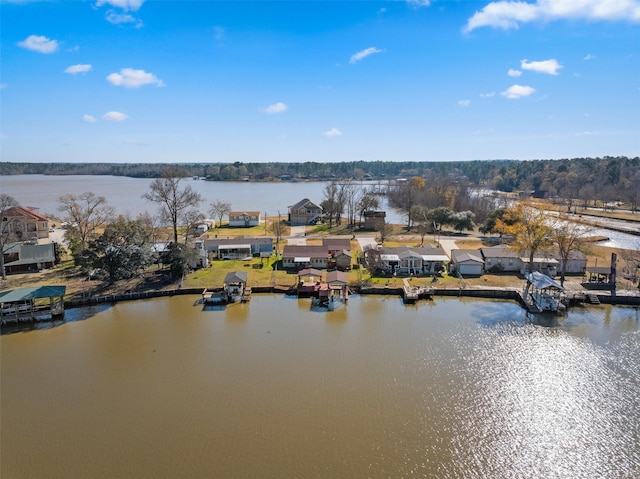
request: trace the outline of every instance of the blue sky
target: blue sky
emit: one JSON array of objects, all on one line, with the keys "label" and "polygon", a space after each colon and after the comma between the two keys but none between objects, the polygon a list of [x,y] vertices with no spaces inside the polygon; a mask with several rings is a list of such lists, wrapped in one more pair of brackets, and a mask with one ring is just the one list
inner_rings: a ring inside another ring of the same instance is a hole
[{"label": "blue sky", "polygon": [[420,1],[172,1],[154,0],[0,1],[0,147],[1,161],[32,162],[163,162],[442,161],[501,159],[547,159],[627,155],[640,157],[640,0]]}]

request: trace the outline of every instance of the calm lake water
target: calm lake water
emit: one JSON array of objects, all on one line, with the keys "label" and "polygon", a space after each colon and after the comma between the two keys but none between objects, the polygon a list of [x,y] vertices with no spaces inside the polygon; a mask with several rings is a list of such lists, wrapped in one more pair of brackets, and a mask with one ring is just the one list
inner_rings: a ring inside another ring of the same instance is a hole
[{"label": "calm lake water", "polygon": [[331,312],[310,310],[310,300],[273,295],[255,295],[250,302],[207,311],[194,303],[199,297],[186,296],[122,303],[109,307],[67,310],[67,323],[51,328],[1,336],[1,477],[6,478],[158,478],[250,477],[271,478],[640,478],[640,314],[637,308],[599,306],[574,309],[553,327],[532,324],[517,303],[439,298],[405,307],[399,298],[351,296],[348,305]]},{"label": "calm lake water", "polygon": [[[3,193],[10,195],[17,199],[21,205],[37,207],[41,213],[51,216],[58,215],[58,198],[64,194],[79,194],[89,191],[106,198],[108,204],[114,207],[117,214],[129,214],[134,217],[145,211],[155,215],[158,211],[157,205],[141,199],[141,195],[149,191],[149,185],[154,180],[111,176],[80,175],[60,176],[31,175],[0,176],[0,188]],[[208,213],[210,203],[218,199],[229,201],[234,210],[244,210],[266,212],[268,216],[287,215],[289,206],[306,197],[319,204],[324,197],[325,182],[293,182],[271,183],[236,182],[213,182],[200,180],[186,179],[187,183],[206,199],[201,206],[203,213]],[[640,237],[603,229],[593,229],[592,234],[596,236],[607,236],[609,240],[600,244],[604,246],[635,249],[640,248]],[[387,212],[387,222],[395,224],[405,224],[407,219],[400,212],[389,207],[385,197],[380,196],[380,208]],[[378,184],[364,182],[363,187],[380,187]]]},{"label": "calm lake water", "polygon": [[[90,191],[99,196],[104,196],[108,204],[114,207],[119,214],[129,214],[134,217],[146,211],[152,214],[157,214],[157,205],[142,199],[141,195],[149,191],[149,187],[153,180],[126,177],[81,175],[59,176],[33,175],[0,176],[0,184],[3,193],[13,196],[21,205],[37,207],[42,214],[58,214],[58,198],[64,194],[79,194]],[[234,210],[244,210],[266,212],[268,216],[276,216],[280,213],[286,218],[289,207],[306,197],[319,204],[324,197],[325,182],[284,182],[280,183],[232,182],[214,182],[187,178],[184,182],[202,195],[205,200],[202,205],[203,212],[208,212],[210,203],[218,199],[230,202]],[[380,197],[381,207],[387,211],[387,221],[394,223],[404,223],[405,219],[397,212],[388,208],[385,197]],[[373,184],[364,184],[368,189]]]}]

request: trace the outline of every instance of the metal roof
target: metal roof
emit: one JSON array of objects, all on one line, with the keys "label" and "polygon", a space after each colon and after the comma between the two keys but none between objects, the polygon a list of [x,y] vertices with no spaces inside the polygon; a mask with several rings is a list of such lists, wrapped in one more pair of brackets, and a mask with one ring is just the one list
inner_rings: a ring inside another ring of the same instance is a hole
[{"label": "metal roof", "polygon": [[558,283],[550,277],[542,273],[538,272],[527,273],[526,278],[533,286],[539,290],[547,288],[555,288],[564,291],[564,288]]},{"label": "metal roof", "polygon": [[24,301],[41,298],[60,297],[66,293],[66,286],[41,286],[39,287],[31,287],[19,288],[0,293],[0,302],[5,303]]},{"label": "metal roof", "polygon": [[225,284],[242,283],[246,283],[248,275],[248,273],[246,272],[229,272],[225,277],[224,282]]}]

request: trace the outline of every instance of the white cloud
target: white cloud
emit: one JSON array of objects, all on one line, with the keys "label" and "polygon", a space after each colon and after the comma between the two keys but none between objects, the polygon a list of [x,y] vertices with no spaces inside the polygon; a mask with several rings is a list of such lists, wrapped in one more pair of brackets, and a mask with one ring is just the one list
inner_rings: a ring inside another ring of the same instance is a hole
[{"label": "white cloud", "polygon": [[500,93],[508,99],[518,99],[524,97],[529,96],[535,92],[535,89],[529,86],[523,86],[515,84],[510,87],[506,90]]},{"label": "white cloud", "polygon": [[413,6],[418,7],[425,7],[430,5],[431,1],[429,0],[407,0],[407,3]]},{"label": "white cloud", "polygon": [[287,105],[281,102],[280,102],[273,104],[263,109],[263,113],[264,112],[268,114],[275,114],[284,112],[288,109]]},{"label": "white cloud", "polygon": [[107,80],[114,86],[123,86],[127,88],[137,88],[145,85],[154,84],[159,87],[164,86],[164,83],[153,74],[145,72],[144,70],[137,70],[130,68],[124,68],[118,73],[112,73],[107,76]]},{"label": "white cloud", "polygon": [[137,21],[135,17],[127,13],[119,13],[109,9],[105,15],[105,19],[110,23],[114,24],[118,24],[133,23]]},{"label": "white cloud", "polygon": [[323,133],[324,136],[328,138],[331,138],[343,135],[343,133],[339,130],[336,128],[331,128],[331,129]]},{"label": "white cloud", "polygon": [[563,67],[561,66],[556,59],[552,59],[541,61],[536,61],[528,62],[526,59],[521,61],[521,68],[524,70],[528,70],[553,75],[558,75],[558,70]]},{"label": "white cloud", "polygon": [[470,100],[466,99],[462,99],[464,100],[460,100],[457,102],[459,106],[464,107],[468,107],[470,104]]},{"label": "white cloud", "polygon": [[91,70],[92,69],[92,65],[88,64],[78,64],[70,66],[63,71],[66,73],[72,74],[74,75],[78,73],[85,73]]},{"label": "white cloud", "polygon": [[[94,123],[96,122],[96,118],[95,117],[91,115],[85,114],[84,116],[83,114],[82,120],[87,123]],[[113,113],[115,112],[110,112]]]},{"label": "white cloud", "polygon": [[521,76],[522,72],[523,71],[513,69],[509,69],[507,73],[509,77],[517,77]]},{"label": "white cloud", "polygon": [[59,48],[57,40],[52,40],[44,36],[31,35],[24,40],[25,41],[18,42],[18,46],[29,50],[34,51],[45,54],[49,54],[58,51]]},{"label": "white cloud", "polygon": [[640,0],[537,0],[533,3],[521,1],[501,0],[489,3],[481,10],[476,12],[467,22],[464,31],[469,32],[476,28],[485,27],[485,26],[504,29],[517,28],[522,24],[532,22],[545,22],[566,19],[582,19],[592,21],[611,21],[620,20],[625,21],[640,22]]},{"label": "white cloud", "polygon": [[490,98],[495,97],[495,92],[489,92],[487,93],[481,93],[480,96],[482,98]]},{"label": "white cloud", "polygon": [[353,64],[373,54],[380,53],[384,51],[375,47],[371,47],[356,53],[352,55],[350,59],[350,63]]},{"label": "white cloud", "polygon": [[595,56],[591,54],[587,54],[583,59],[588,61],[589,60],[595,59],[596,58]]},{"label": "white cloud", "polygon": [[98,8],[106,4],[110,5],[114,7],[119,8],[125,11],[137,11],[143,4],[146,0],[97,0],[96,5]]},{"label": "white cloud", "polygon": [[109,121],[118,121],[118,122],[126,120],[129,116],[124,113],[123,113],[115,111],[110,111],[112,112],[108,112],[103,115],[103,119]]}]

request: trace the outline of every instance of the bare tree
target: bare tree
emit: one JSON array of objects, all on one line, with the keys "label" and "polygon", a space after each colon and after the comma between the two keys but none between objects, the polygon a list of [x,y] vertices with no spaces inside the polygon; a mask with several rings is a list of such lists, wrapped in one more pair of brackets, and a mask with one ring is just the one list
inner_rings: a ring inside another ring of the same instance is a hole
[{"label": "bare tree", "polygon": [[376,210],[379,206],[379,202],[378,198],[373,191],[365,191],[359,200],[357,205],[360,218],[360,223],[362,223],[362,218],[366,212]]},{"label": "bare tree", "polygon": [[160,209],[162,219],[169,222],[173,229],[174,243],[178,245],[178,227],[179,221],[183,220],[184,214],[191,209],[198,206],[203,200],[202,196],[194,190],[188,185],[182,187],[182,181],[189,175],[184,169],[173,167],[164,170],[161,177],[154,180],[150,186],[150,191],[142,195],[142,198],[160,205]]},{"label": "bare tree", "polygon": [[0,194],[0,266],[1,276],[4,281],[6,278],[6,273],[4,259],[5,247],[15,239],[13,224],[19,217],[10,217],[6,216],[8,210],[19,205],[17,201],[12,196],[4,194]]},{"label": "bare tree", "polygon": [[552,239],[558,247],[560,257],[562,262],[561,269],[561,285],[564,285],[567,264],[573,251],[579,251],[586,252],[587,246],[583,241],[585,237],[589,236],[592,232],[592,228],[577,223],[566,221],[559,219],[553,226],[551,234]]},{"label": "bare tree", "polygon": [[196,209],[192,209],[185,212],[183,216],[184,218],[184,225],[186,230],[185,235],[185,245],[187,244],[188,234],[191,230],[195,230],[198,225],[202,223],[205,218],[203,214]]},{"label": "bare tree", "polygon": [[283,236],[287,234],[288,228],[284,221],[280,221],[280,219],[272,221],[269,225],[269,231],[275,236],[276,242],[276,252],[279,252],[279,244]]},{"label": "bare tree", "polygon": [[108,220],[114,215],[114,209],[107,205],[107,200],[102,196],[97,196],[91,192],[86,192],[77,196],[72,194],[63,195],[59,199],[59,205],[58,209],[65,214],[65,221],[69,223],[66,235],[69,242],[72,253],[76,258],[83,253],[87,246],[88,241],[95,235],[98,229],[105,225]]},{"label": "bare tree", "polygon": [[222,225],[222,221],[225,215],[228,215],[231,211],[232,207],[230,203],[222,200],[217,199],[210,204],[210,211],[211,215],[218,218],[219,222],[219,227],[223,226]]}]

